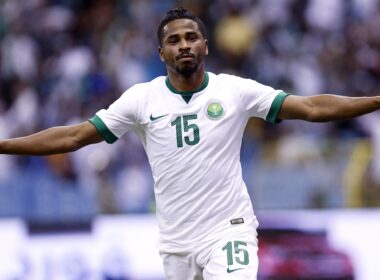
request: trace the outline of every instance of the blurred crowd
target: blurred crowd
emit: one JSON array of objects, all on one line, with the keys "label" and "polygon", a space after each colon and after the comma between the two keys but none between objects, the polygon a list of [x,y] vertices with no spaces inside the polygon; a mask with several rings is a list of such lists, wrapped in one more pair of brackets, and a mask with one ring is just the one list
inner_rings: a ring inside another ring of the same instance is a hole
[{"label": "blurred crowd", "polygon": [[[184,6],[200,16],[206,25],[211,53],[207,59],[207,69],[216,73],[225,72],[244,76],[297,95],[311,95],[319,93],[331,93],[352,96],[380,95],[380,0],[191,0],[159,0],[0,0],[0,138],[23,136],[53,126],[77,123],[92,117],[99,109],[107,107],[130,86],[165,74],[165,67],[158,58],[156,31],[159,21],[166,11],[177,6]],[[142,147],[137,138],[131,133],[113,145],[101,144],[87,147],[75,153],[40,158],[0,156],[0,181],[4,183],[16,177],[34,178],[47,173],[53,182],[67,182],[74,188],[80,188],[93,195],[99,203],[99,211],[107,213],[132,212],[145,212],[154,210],[152,182],[149,166]],[[380,182],[380,112],[356,120],[317,125],[298,122],[286,122],[276,127],[254,120],[249,123],[245,137],[242,156],[243,166],[256,154],[253,145],[259,147],[265,140],[274,139],[280,143],[278,153],[283,162],[290,163],[300,151],[312,153],[314,140],[329,137],[343,139],[370,136],[373,142],[374,156],[371,164],[373,180]]]}]

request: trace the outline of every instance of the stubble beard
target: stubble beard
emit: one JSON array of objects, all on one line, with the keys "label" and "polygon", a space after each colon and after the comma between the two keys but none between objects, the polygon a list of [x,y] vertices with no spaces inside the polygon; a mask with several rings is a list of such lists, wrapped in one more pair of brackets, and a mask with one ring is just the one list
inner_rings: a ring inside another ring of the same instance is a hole
[{"label": "stubble beard", "polygon": [[176,72],[180,74],[182,76],[186,78],[187,78],[194,74],[199,68],[199,64],[195,63],[189,63],[185,65],[177,65],[176,70]]}]

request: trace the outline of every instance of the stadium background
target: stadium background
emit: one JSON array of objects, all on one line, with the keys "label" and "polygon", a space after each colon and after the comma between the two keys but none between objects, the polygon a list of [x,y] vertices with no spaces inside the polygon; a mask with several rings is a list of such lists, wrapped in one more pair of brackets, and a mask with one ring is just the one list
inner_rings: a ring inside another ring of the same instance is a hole
[{"label": "stadium background", "polygon": [[[76,123],[91,118],[98,109],[106,107],[131,85],[165,74],[165,69],[158,57],[156,33],[157,24],[167,10],[180,5],[189,8],[203,19],[208,31],[210,54],[207,59],[208,71],[238,74],[298,95],[330,93],[352,96],[380,95],[380,0],[232,0],[226,1],[122,0],[1,0],[0,8],[0,138],[21,136],[57,125]],[[374,256],[377,244],[372,234],[379,233],[377,208],[380,204],[380,111],[355,120],[318,124],[290,121],[274,126],[258,120],[250,120],[244,137],[241,158],[246,182],[258,215],[262,217],[263,253],[261,268],[261,279],[283,276],[308,279],[298,271],[307,271],[305,263],[285,263],[283,259],[307,253],[290,251],[280,245],[289,242],[294,234],[305,233],[306,238],[318,235],[319,240],[306,242],[306,249],[311,256],[319,254],[321,270],[308,272],[317,279],[341,279],[338,272],[328,272],[328,263],[344,263],[342,270],[352,274],[355,279],[378,279],[374,268],[357,256]],[[0,226],[4,244],[9,245],[9,264],[0,268],[0,279],[149,279],[160,279],[162,274],[156,248],[147,248],[143,255],[154,253],[152,264],[158,262],[158,269],[152,268],[152,274],[141,274],[135,265],[123,272],[114,264],[107,265],[122,276],[97,278],[101,273],[96,256],[83,249],[89,257],[66,255],[69,276],[57,276],[58,264],[34,265],[45,260],[52,248],[75,240],[95,236],[97,225],[111,223],[115,229],[121,228],[117,240],[124,245],[133,228],[149,228],[149,241],[155,238],[154,199],[150,170],[143,149],[134,135],[129,135],[112,145],[103,143],[85,148],[72,154],[41,157],[0,156]],[[357,245],[358,251],[333,242],[337,232],[352,233],[360,234],[354,239],[364,239],[368,243]],[[314,248],[325,241],[328,250],[321,253]],[[47,246],[37,242],[42,236],[52,240]],[[79,276],[85,266],[82,257],[89,263],[86,276]],[[277,258],[279,269],[272,263]],[[278,240],[285,232],[288,237]],[[264,245],[276,244],[275,249]],[[131,223],[129,230],[122,226]]]}]

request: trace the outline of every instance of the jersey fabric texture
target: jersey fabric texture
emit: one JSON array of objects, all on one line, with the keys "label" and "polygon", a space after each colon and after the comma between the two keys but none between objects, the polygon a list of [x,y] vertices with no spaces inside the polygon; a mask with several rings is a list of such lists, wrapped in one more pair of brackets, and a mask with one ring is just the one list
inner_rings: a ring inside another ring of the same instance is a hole
[{"label": "jersey fabric texture", "polygon": [[[255,230],[258,225],[245,184],[242,178],[242,170],[240,160],[240,151],[244,129],[250,117],[258,117],[273,123],[277,122],[277,115],[287,94],[252,80],[230,75],[207,72],[203,82],[198,89],[191,92],[177,92],[164,75],[149,82],[135,85],[128,90],[106,110],[102,109],[90,120],[108,143],[112,143],[129,131],[135,131],[144,146],[151,166],[155,184],[154,188],[156,203],[156,212],[160,235],[160,252],[175,252],[216,238],[227,229],[240,226],[249,227]],[[230,220],[245,222],[235,224]]]}]

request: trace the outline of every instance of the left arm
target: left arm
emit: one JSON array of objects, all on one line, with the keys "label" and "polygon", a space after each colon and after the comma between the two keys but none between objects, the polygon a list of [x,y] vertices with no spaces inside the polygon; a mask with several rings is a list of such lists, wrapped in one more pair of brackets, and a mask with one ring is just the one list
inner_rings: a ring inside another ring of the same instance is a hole
[{"label": "left arm", "polygon": [[291,95],[286,97],[279,113],[278,118],[281,119],[298,119],[313,122],[323,122],[335,120],[343,120],[357,117],[380,109],[380,96],[370,97],[349,97],[326,94],[317,95],[308,97],[294,96]]}]

